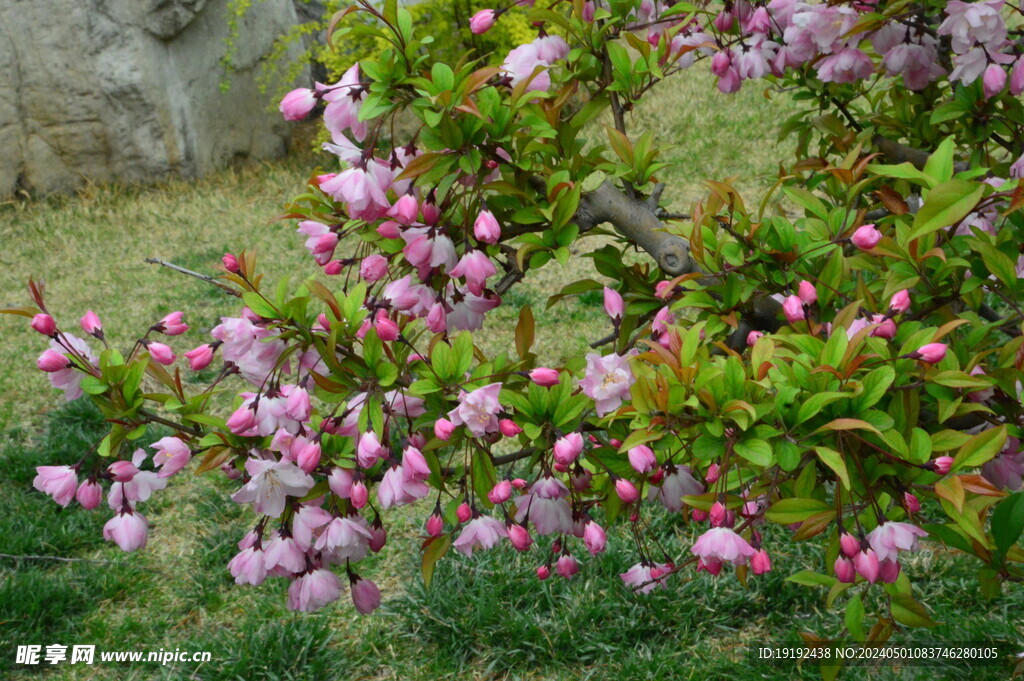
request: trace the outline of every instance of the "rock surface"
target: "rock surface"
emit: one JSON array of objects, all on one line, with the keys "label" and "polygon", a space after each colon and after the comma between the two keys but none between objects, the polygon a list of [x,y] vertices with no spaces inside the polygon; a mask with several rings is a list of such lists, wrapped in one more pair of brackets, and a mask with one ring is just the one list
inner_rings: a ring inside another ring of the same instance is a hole
[{"label": "rock surface", "polygon": [[260,63],[276,38],[298,21],[292,0],[255,1],[240,21],[230,88],[222,93],[224,41],[229,32],[227,0],[3,0],[0,4],[0,198],[24,191],[34,194],[70,191],[88,181],[148,181],[173,176],[197,176],[211,171],[238,157],[266,157],[282,154],[287,148],[288,128],[278,114],[268,110],[268,95],[260,93],[256,83]]}]

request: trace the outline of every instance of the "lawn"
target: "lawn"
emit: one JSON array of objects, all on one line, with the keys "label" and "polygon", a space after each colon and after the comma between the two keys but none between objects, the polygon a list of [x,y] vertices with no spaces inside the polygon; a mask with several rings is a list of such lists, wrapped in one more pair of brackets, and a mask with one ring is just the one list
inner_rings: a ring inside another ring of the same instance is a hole
[{"label": "lawn", "polygon": [[[235,485],[217,476],[192,476],[147,503],[152,535],[147,550],[125,555],[100,538],[105,513],[61,508],[30,488],[35,465],[73,462],[96,440],[102,426],[86,402],[63,403],[32,363],[45,344],[18,318],[0,318],[0,395],[0,499],[0,679],[174,679],[270,681],[298,679],[769,679],[816,678],[816,670],[744,665],[743,646],[771,640],[795,641],[799,632],[838,633],[843,614],[825,607],[824,592],[784,581],[799,569],[824,570],[818,546],[785,544],[773,557],[777,569],[743,587],[733,579],[691,575],[645,597],[631,594],[616,576],[635,561],[624,535],[612,533],[608,553],[587,561],[576,579],[539,582],[532,575],[540,554],[517,555],[508,546],[473,557],[446,557],[428,590],[419,577],[417,539],[421,517],[401,514],[389,528],[389,549],[361,564],[360,571],[380,583],[386,601],[375,616],[359,617],[346,598],[314,615],[295,615],[284,608],[285,584],[273,579],[259,588],[236,587],[224,567],[251,520],[251,512],[227,499]],[[92,307],[104,321],[108,338],[130,346],[136,332],[174,309],[184,309],[195,329],[175,346],[198,345],[221,314],[233,313],[235,301],[200,282],[142,262],[145,257],[157,256],[197,271],[214,272],[223,251],[250,248],[267,255],[263,269],[271,280],[289,276],[296,280],[312,271],[292,223],[272,220],[320,159],[300,151],[287,160],[234,167],[198,181],[177,181],[153,187],[93,186],[76,196],[0,206],[0,303],[24,304],[27,276],[45,278],[53,315],[66,323]],[[635,125],[654,130],[658,141],[672,142],[673,170],[663,174],[672,208],[684,209],[702,194],[701,178],[741,177],[738,187],[755,195],[774,181],[774,131],[794,106],[749,87],[730,99],[712,92],[708,77],[680,78],[676,87],[635,114]],[[971,561],[946,552],[925,550],[907,564],[941,626],[913,640],[958,641],[1024,637],[1020,616],[1024,603],[1020,588],[992,602],[980,602]],[[566,280],[593,275],[587,258],[577,257],[566,268],[552,263],[510,293],[479,342],[492,347],[505,346],[520,307],[530,303],[538,318],[537,346],[555,363],[604,331],[598,295],[571,299],[543,312],[545,298]],[[28,644],[95,644],[105,650],[201,650],[213,653],[206,665],[115,664],[15,666],[14,646]],[[1005,670],[923,669],[852,671],[851,679],[999,679]],[[660,537],[678,552],[691,543],[693,531],[680,518],[657,517]]]}]

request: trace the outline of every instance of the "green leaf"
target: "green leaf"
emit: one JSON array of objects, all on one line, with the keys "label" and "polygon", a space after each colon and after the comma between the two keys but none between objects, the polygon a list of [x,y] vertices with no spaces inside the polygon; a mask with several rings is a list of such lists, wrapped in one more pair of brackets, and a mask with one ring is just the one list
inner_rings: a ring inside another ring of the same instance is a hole
[{"label": "green leaf", "polygon": [[1019,492],[1002,500],[995,506],[991,518],[991,529],[993,538],[998,551],[1005,556],[1009,550],[1017,541],[1024,530],[1024,492]]},{"label": "green leaf", "polygon": [[254,313],[264,318],[273,319],[278,316],[278,311],[260,295],[252,291],[248,291],[242,294],[243,301]]},{"label": "green leaf", "polygon": [[768,519],[774,522],[786,525],[801,522],[816,514],[832,510],[832,506],[825,502],[815,499],[799,498],[781,499],[773,505],[765,512]]},{"label": "green leaf", "polygon": [[918,602],[908,595],[898,594],[892,596],[890,610],[895,620],[900,623],[910,627],[930,627],[937,625],[928,615],[923,605]]},{"label": "green leaf", "polygon": [[497,482],[497,474],[489,452],[485,450],[475,451],[472,457],[471,469],[473,488],[476,493],[479,502],[488,508],[494,507],[487,496]]},{"label": "green leaf", "polygon": [[1007,425],[1002,426],[984,431],[974,436],[962,446],[954,458],[952,466],[953,471],[963,468],[971,468],[980,466],[995,457],[1005,444],[1007,437]]},{"label": "green leaf", "polygon": [[433,575],[436,562],[446,554],[451,544],[451,537],[448,533],[438,537],[429,539],[424,549],[422,561],[422,573],[425,585],[429,588]]},{"label": "green leaf", "polygon": [[772,449],[769,443],[760,439],[748,439],[736,443],[734,448],[736,453],[754,464],[764,467],[770,466],[773,462]]},{"label": "green leaf", "polygon": [[938,185],[931,189],[925,202],[915,216],[911,232],[907,239],[907,242],[957,223],[972,211],[984,193],[985,185],[979,183],[956,179]]},{"label": "green leaf", "polygon": [[830,587],[838,581],[833,577],[808,570],[802,570],[786,578],[787,581],[806,586],[821,586]]},{"label": "green leaf", "polygon": [[847,602],[844,619],[847,629],[852,637],[856,640],[862,642],[866,639],[863,627],[863,622],[865,611],[862,599],[859,595],[855,595]]},{"label": "green leaf", "polygon": [[954,138],[951,136],[943,140],[932,155],[928,159],[922,171],[938,183],[942,183],[947,182],[952,179],[954,167],[953,161],[954,149]]},{"label": "green leaf", "polygon": [[835,472],[838,477],[842,482],[845,489],[850,490],[851,488],[849,474],[843,456],[838,452],[827,447],[821,446],[817,446],[815,451],[822,462]]}]

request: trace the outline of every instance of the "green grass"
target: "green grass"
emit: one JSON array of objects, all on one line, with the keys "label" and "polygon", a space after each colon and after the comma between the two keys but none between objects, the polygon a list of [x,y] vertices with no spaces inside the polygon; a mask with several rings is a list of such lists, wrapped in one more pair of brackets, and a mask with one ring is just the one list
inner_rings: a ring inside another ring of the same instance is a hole
[{"label": "green grass", "polygon": [[[36,465],[75,462],[102,432],[96,413],[83,402],[65,404],[32,363],[46,345],[19,317],[0,319],[0,395],[0,554],[73,559],[0,559],[0,679],[194,679],[200,681],[332,679],[727,679],[734,680],[816,678],[816,671],[744,665],[741,647],[766,640],[794,640],[800,631],[838,633],[842,612],[824,607],[824,593],[785,582],[784,577],[802,568],[822,569],[818,546],[776,543],[774,572],[742,586],[729,574],[716,581],[689,573],[673,580],[670,588],[639,597],[626,590],[617,576],[636,560],[623,530],[612,531],[608,553],[594,559],[580,556],[585,570],[573,580],[537,581],[533,573],[543,554],[518,555],[506,547],[467,560],[453,554],[440,563],[430,589],[418,577],[418,510],[394,515],[387,551],[360,564],[360,572],[381,584],[386,602],[374,617],[358,617],[347,598],[317,614],[293,614],[284,609],[285,583],[274,579],[258,588],[235,586],[225,567],[252,521],[251,512],[227,499],[236,485],[215,476],[184,476],[140,508],[152,522],[149,548],[124,555],[99,535],[108,512],[60,508],[30,487]],[[185,309],[195,330],[172,343],[180,350],[200,343],[220,315],[237,313],[236,302],[199,282],[141,262],[152,255],[201,272],[214,272],[223,251],[250,248],[275,257],[262,260],[269,279],[305,276],[313,270],[290,221],[271,222],[318,161],[301,153],[289,160],[237,166],[194,182],[179,181],[151,187],[92,187],[76,196],[0,207],[0,304],[25,304],[24,282],[30,275],[46,278],[52,313],[69,326],[89,307],[100,313],[112,341],[128,347],[140,330],[173,309]],[[749,88],[734,97],[720,96],[696,70],[631,115],[630,126],[652,129],[674,167],[661,173],[669,206],[682,211],[706,192],[700,179],[739,176],[737,187],[754,197],[773,183],[779,154],[773,130],[794,107]],[[530,304],[537,319],[537,348],[543,362],[555,365],[607,331],[598,291],[545,308],[548,295],[575,278],[596,276],[588,259],[577,256],[565,267],[552,262],[511,291],[478,340],[487,351],[504,350],[522,307]],[[907,567],[941,627],[923,635],[929,640],[1021,639],[1022,590],[1010,590],[999,601],[979,603],[972,561],[945,553],[923,552]],[[13,668],[14,644],[95,643],[110,650],[209,650],[215,661],[203,666],[107,665]],[[1001,670],[970,675],[918,668],[905,673],[859,671],[846,679],[1004,679]],[[690,545],[692,530],[677,519],[658,518],[658,533],[677,555]],[[606,236],[577,243],[576,256],[605,241]]]}]

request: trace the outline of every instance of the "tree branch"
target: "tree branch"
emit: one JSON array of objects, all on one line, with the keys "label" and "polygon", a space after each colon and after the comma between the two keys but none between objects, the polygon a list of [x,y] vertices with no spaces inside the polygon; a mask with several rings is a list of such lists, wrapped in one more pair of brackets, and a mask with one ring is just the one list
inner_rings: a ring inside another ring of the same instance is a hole
[{"label": "tree branch", "polygon": [[[895,141],[876,134],[872,139],[874,144],[890,162],[897,164],[907,162],[919,169],[923,169],[930,155],[928,152],[912,148]],[[954,172],[961,172],[969,169],[969,164],[965,162],[956,162],[954,166]]]},{"label": "tree branch", "polygon": [[211,284],[221,289],[226,293],[236,297],[243,295],[231,287],[210,276],[196,272],[158,258],[145,258],[144,262],[151,264],[157,264],[170,269],[196,278]]}]

